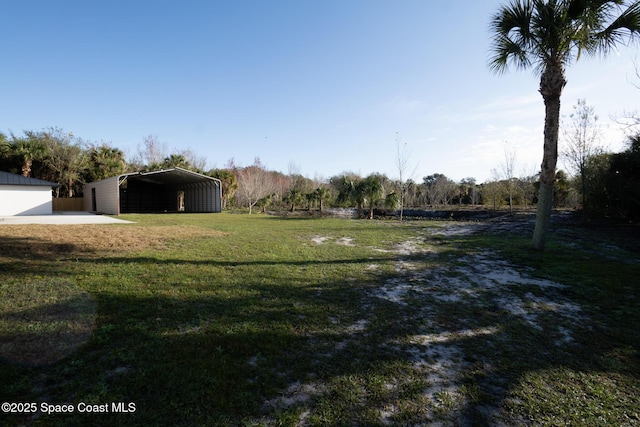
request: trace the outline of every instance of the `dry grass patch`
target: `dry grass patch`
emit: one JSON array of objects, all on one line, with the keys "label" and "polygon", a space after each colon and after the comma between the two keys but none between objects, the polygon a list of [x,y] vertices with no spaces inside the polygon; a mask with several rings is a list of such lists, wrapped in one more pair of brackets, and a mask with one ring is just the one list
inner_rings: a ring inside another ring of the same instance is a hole
[{"label": "dry grass patch", "polygon": [[113,225],[10,225],[0,227],[0,240],[3,250],[0,256],[25,257],[29,256],[49,258],[83,255],[103,255],[110,252],[135,251],[150,249],[159,249],[165,246],[168,241],[222,236],[227,233],[194,226],[166,226],[144,227]]}]

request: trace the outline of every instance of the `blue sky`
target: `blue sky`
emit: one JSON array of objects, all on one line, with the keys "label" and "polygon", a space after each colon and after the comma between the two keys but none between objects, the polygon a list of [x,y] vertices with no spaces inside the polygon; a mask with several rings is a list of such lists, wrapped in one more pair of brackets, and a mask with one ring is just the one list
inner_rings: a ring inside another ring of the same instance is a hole
[{"label": "blue sky", "polygon": [[[306,176],[327,178],[347,170],[364,174],[380,172],[396,178],[395,143],[397,136],[410,154],[411,171],[415,180],[436,172],[457,180],[471,176],[482,182],[504,163],[505,140],[516,149],[518,174],[534,173],[542,158],[543,101],[537,91],[539,79],[528,71],[512,70],[498,77],[487,68],[490,42],[489,21],[503,1],[438,2],[430,0],[305,0],[154,1],[86,0],[34,1],[4,1],[0,34],[0,48],[4,59],[0,74],[0,131],[17,133],[56,126],[87,140],[110,142],[132,156],[146,135],[155,135],[171,150],[190,149],[207,158],[209,167],[222,167],[231,157],[240,165],[249,165],[257,155],[269,168],[287,173],[292,163]],[[567,116],[579,97],[594,107],[606,132],[602,142],[613,150],[621,150],[624,134],[610,116],[637,109],[640,89],[634,88],[637,45],[617,51],[605,59],[585,58],[568,68],[562,111]]]}]

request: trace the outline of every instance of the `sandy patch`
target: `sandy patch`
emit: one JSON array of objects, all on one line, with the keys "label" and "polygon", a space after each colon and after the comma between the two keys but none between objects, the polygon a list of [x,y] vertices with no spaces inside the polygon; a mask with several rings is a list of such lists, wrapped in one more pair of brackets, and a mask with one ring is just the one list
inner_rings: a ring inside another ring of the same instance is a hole
[{"label": "sandy patch", "polygon": [[[415,333],[392,338],[382,345],[405,356],[413,376],[425,379],[427,384],[418,400],[423,399],[428,412],[426,420],[435,425],[456,425],[456,420],[464,419],[464,414],[456,411],[469,403],[468,377],[470,369],[481,369],[490,374],[494,369],[489,360],[469,360],[469,345],[476,340],[488,343],[501,340],[503,335],[509,333],[504,325],[522,324],[531,329],[557,338],[553,341],[558,348],[574,342],[572,331],[589,320],[579,306],[563,296],[561,283],[533,277],[528,270],[520,268],[489,252],[462,255],[453,262],[430,270],[420,256],[428,257],[438,249],[425,245],[425,237],[452,237],[470,235],[496,225],[498,230],[507,230],[519,225],[514,223],[496,224],[457,223],[425,228],[423,234],[387,249],[369,248],[378,252],[390,254],[394,260],[395,275],[373,289],[367,289],[366,296],[396,305],[401,317],[398,322],[414,320],[419,317],[421,324]],[[305,407],[300,423],[313,411],[312,402],[330,391],[329,385],[313,380],[307,384],[298,381],[292,384],[278,397],[264,403],[271,408],[287,408],[299,404]],[[348,325],[341,325],[337,319],[333,319],[338,334],[343,334],[347,338],[335,342],[331,350],[317,355],[320,362],[334,358],[352,342],[370,332],[370,321],[365,318]],[[403,414],[401,407],[391,400],[377,409],[380,423],[391,425]],[[499,408],[485,405],[480,409],[498,425],[505,425],[500,419]],[[475,320],[474,313],[494,313],[496,321],[488,325]],[[389,390],[401,389],[404,385],[400,379],[387,385]],[[461,316],[457,320],[446,314],[448,310],[459,310]],[[321,244],[333,239],[316,235],[314,242]],[[374,272],[379,268],[375,263],[363,267]],[[496,378],[492,388],[501,389],[500,379]],[[465,325],[459,329],[442,329],[456,324]]]},{"label": "sandy patch", "polygon": [[315,236],[311,238],[311,241],[316,244],[322,244],[331,238],[328,236]]},{"label": "sandy patch", "polygon": [[355,244],[352,237],[344,237],[336,238],[328,236],[324,236],[316,235],[311,238],[311,241],[315,244],[320,245],[331,241],[337,245],[348,246],[352,247],[356,245]]},{"label": "sandy patch", "polygon": [[[587,321],[579,306],[561,296],[559,292],[564,286],[552,281],[535,278],[490,253],[478,253],[459,258],[455,264],[434,269],[417,268],[415,263],[407,263],[403,258],[410,254],[415,245],[410,241],[401,245],[395,265],[397,276],[388,280],[377,289],[370,291],[370,295],[404,307],[410,298],[424,307],[422,316],[426,330],[437,329],[439,312],[449,305],[463,305],[470,310],[499,312],[507,323],[510,317],[521,321],[536,330],[559,336],[554,342],[559,347],[573,342],[571,327]],[[444,406],[448,408],[463,405],[466,398],[463,393],[461,377],[468,365],[464,360],[465,353],[461,343],[471,338],[501,334],[501,329],[496,325],[435,333],[408,335],[402,342],[394,341],[387,343],[392,347],[404,351],[413,362],[413,367],[427,378],[429,385],[422,395],[432,404],[435,411]],[[395,414],[393,408],[385,408],[381,413],[381,422],[388,422]],[[555,324],[541,323],[541,316],[550,312],[559,321]],[[456,230],[457,226],[450,226],[448,235],[464,235],[463,231]],[[464,317],[462,322],[473,323],[473,317]]]},{"label": "sandy patch", "polygon": [[339,245],[348,246],[355,246],[354,242],[353,244],[353,239],[349,237],[342,237],[338,239],[337,239],[335,243]]}]

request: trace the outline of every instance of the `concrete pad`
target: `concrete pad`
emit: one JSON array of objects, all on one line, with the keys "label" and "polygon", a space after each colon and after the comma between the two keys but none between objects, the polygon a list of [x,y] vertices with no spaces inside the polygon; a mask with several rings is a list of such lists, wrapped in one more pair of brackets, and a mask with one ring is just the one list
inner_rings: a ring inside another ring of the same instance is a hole
[{"label": "concrete pad", "polygon": [[107,215],[100,215],[87,212],[55,212],[51,215],[0,216],[0,226],[4,224],[92,224],[115,224],[134,223],[131,221],[121,220],[116,217]]}]

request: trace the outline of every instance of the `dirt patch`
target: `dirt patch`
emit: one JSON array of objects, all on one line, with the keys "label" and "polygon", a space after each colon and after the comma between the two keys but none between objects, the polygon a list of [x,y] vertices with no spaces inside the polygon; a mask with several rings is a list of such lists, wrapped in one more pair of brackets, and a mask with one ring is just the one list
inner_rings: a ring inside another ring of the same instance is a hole
[{"label": "dirt patch", "polygon": [[0,256],[24,258],[30,256],[38,258],[53,258],[82,255],[101,255],[108,252],[138,251],[148,249],[156,249],[164,247],[168,241],[182,239],[191,239],[205,237],[217,237],[227,234],[222,232],[191,226],[169,226],[147,227],[103,225],[13,225],[0,227],[0,240],[3,250]]}]

